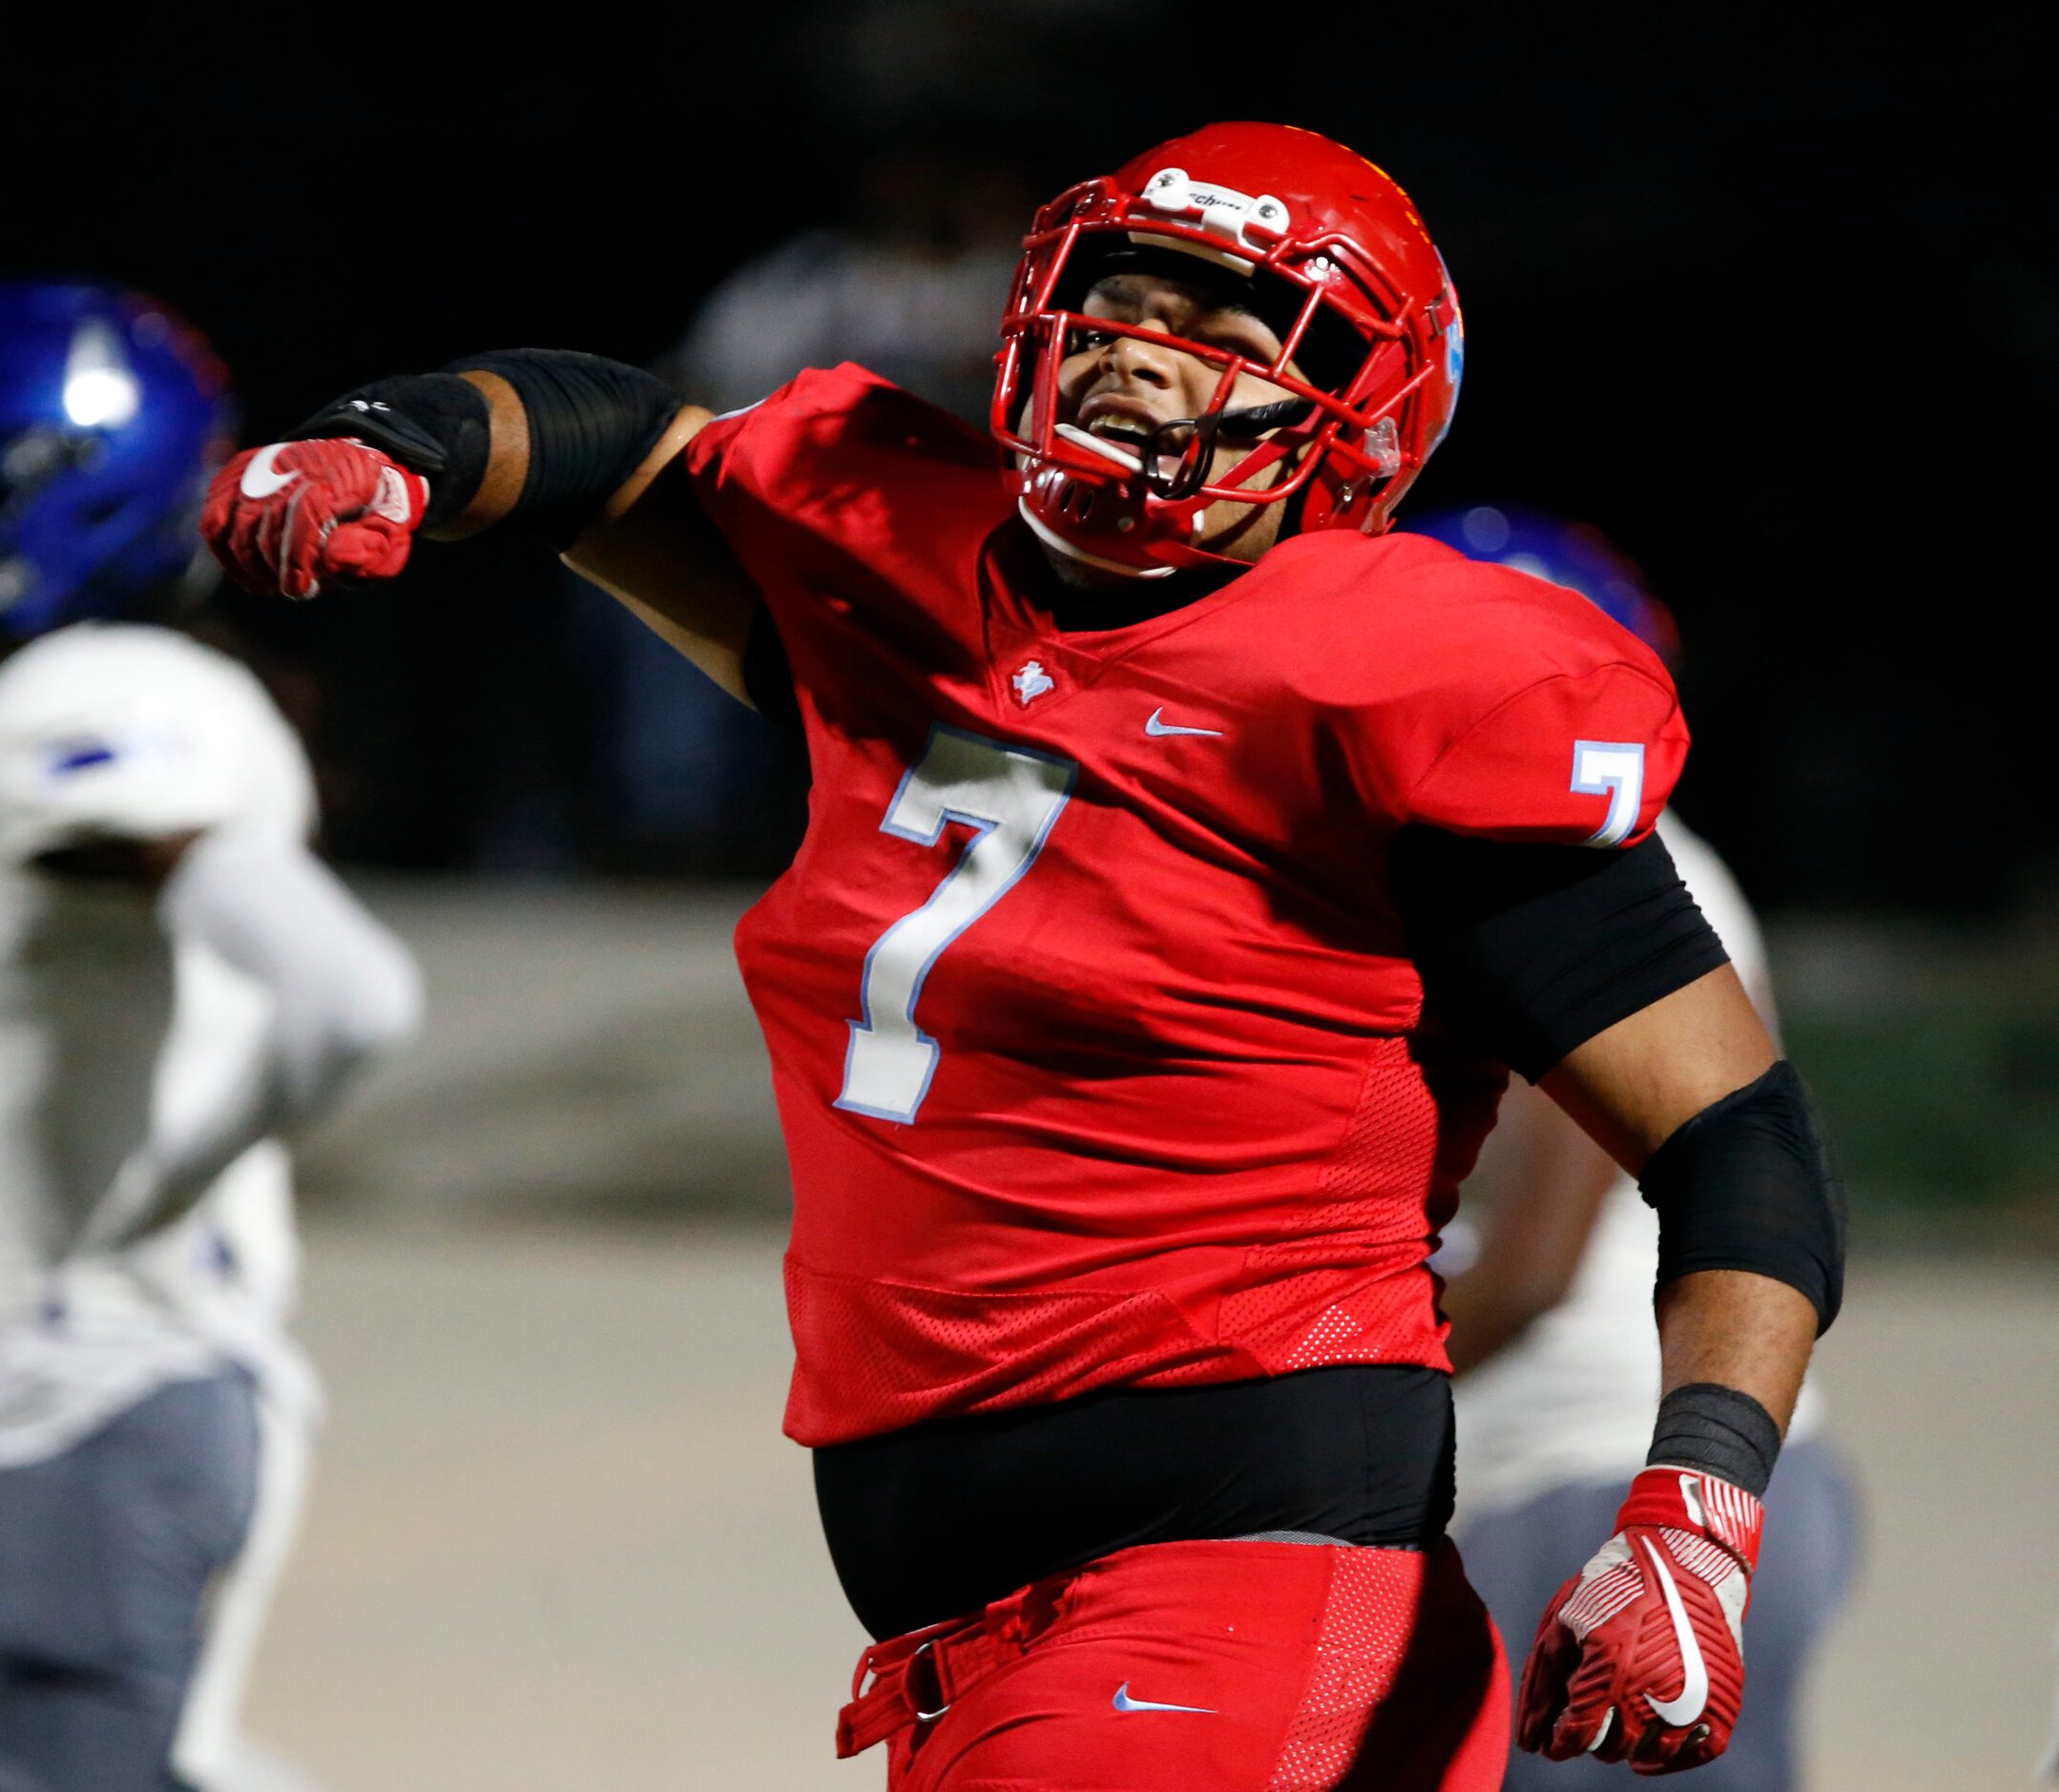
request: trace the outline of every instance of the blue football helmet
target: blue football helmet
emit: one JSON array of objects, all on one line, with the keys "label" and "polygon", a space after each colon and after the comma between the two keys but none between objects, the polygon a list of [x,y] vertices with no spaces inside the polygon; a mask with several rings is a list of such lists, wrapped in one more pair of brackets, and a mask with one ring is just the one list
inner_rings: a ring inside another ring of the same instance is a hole
[{"label": "blue football helmet", "polygon": [[1678,660],[1678,632],[1669,609],[1646,590],[1641,571],[1594,527],[1515,508],[1478,506],[1436,513],[1407,525],[1410,531],[1441,541],[1478,560],[1508,565],[1581,594],[1654,650],[1670,666]]},{"label": "blue football helmet", "polygon": [[119,615],[212,577],[212,565],[197,540],[196,524],[208,479],[231,448],[236,418],[224,370],[205,340],[172,310],[145,295],[94,282],[27,281],[0,283],[0,634],[26,637],[75,620]]}]

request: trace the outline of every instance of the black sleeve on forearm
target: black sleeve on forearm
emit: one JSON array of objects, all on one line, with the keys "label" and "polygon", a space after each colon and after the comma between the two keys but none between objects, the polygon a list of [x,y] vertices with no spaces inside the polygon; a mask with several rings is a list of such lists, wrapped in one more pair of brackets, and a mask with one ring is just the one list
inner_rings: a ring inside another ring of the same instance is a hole
[{"label": "black sleeve on forearm", "polygon": [[479,370],[506,378],[523,403],[530,427],[530,456],[523,492],[506,520],[543,535],[561,551],[570,546],[649,454],[685,402],[679,393],[643,369],[575,351],[523,349],[484,354],[452,364],[448,371]]},{"label": "black sleeve on forearm", "polygon": [[432,529],[459,514],[476,494],[489,461],[490,410],[484,393],[460,376],[464,371],[489,371],[508,381],[523,404],[530,434],[524,490],[501,524],[538,533],[561,551],[571,545],[647,456],[685,402],[672,387],[641,369],[577,351],[522,349],[468,356],[438,373],[378,380],[343,395],[291,432],[288,439],[360,435],[428,479],[431,492],[424,523]]},{"label": "black sleeve on forearm", "polygon": [[1412,824],[1398,836],[1390,860],[1392,888],[1428,1001],[1455,1017],[1513,1069],[1533,1083],[1585,1041],[1727,962],[1727,953],[1678,876],[1666,846],[1654,836],[1627,850],[1487,841]]}]

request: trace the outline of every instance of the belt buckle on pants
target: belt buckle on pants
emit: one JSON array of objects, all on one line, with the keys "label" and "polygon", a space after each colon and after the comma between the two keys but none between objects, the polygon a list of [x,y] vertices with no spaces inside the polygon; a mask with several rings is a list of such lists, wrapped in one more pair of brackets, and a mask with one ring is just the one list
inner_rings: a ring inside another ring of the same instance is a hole
[{"label": "belt buckle on pants", "polygon": [[838,1758],[849,1758],[912,1724],[934,1722],[947,1712],[957,1697],[991,1670],[1000,1655],[984,1615],[929,1628],[877,1646],[862,1657],[853,1683],[853,1698],[839,1715]]}]

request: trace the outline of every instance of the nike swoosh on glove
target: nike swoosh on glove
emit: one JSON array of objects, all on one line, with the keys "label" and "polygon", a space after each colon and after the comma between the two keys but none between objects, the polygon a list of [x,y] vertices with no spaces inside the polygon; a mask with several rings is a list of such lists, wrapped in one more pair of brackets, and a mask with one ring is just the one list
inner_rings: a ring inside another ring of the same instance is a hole
[{"label": "nike swoosh on glove", "polygon": [[235,456],[212,481],[199,522],[204,540],[239,584],[255,593],[302,598],[315,596],[326,578],[389,579],[403,570],[428,499],[426,479],[357,438],[329,438],[271,444]]},{"label": "nike swoosh on glove", "polygon": [[1683,1770],[1712,1760],[1726,1749],[1741,1705],[1744,1677],[1741,1632],[1762,1526],[1761,1502],[1743,1490],[1701,1471],[1653,1467],[1638,1474],[1617,1517],[1618,1532],[1552,1597],[1539,1628],[1518,1697],[1517,1740],[1522,1748],[1562,1761],[1586,1753],[1651,1775]]}]

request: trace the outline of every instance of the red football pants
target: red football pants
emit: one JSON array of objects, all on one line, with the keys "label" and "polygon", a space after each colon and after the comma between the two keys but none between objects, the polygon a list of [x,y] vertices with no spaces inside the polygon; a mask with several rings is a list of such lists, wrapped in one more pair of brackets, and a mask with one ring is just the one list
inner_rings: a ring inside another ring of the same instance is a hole
[{"label": "red football pants", "polygon": [[840,1756],[890,1740],[889,1792],[1323,1792],[1345,1787],[1392,1792],[1493,1792],[1501,1786],[1508,1743],[1509,1689],[1500,1639],[1448,1543],[1427,1552],[1256,1542],[1186,1542],[1130,1549],[1030,1586],[977,1615],[885,1642],[867,1652],[839,1727]]}]

